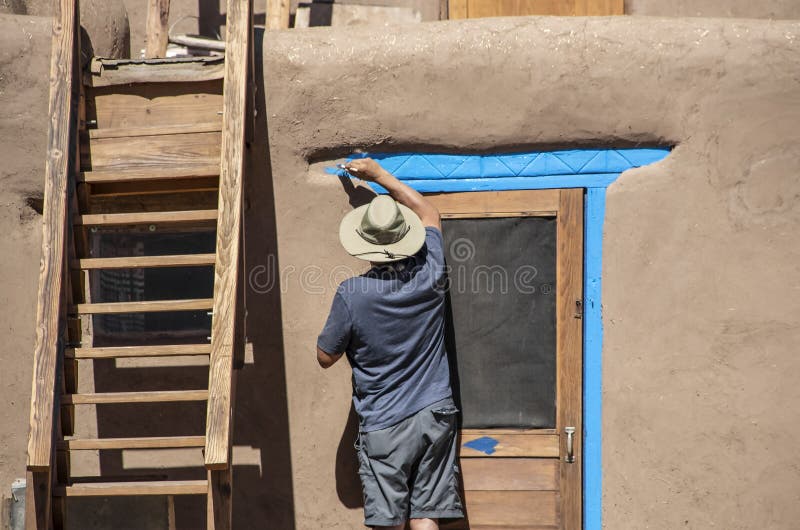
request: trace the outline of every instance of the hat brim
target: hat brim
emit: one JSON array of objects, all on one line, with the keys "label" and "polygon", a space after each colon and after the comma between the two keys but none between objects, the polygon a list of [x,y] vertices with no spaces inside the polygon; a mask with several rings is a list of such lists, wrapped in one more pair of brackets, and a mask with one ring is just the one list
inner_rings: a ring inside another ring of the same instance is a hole
[{"label": "hat brim", "polygon": [[386,245],[375,245],[362,238],[357,232],[368,205],[364,205],[357,208],[345,215],[340,224],[339,236],[341,244],[348,253],[357,258],[367,261],[383,263],[397,261],[416,254],[422,247],[425,241],[425,229],[420,218],[409,208],[398,203],[401,212],[410,228],[403,238],[394,243]]}]

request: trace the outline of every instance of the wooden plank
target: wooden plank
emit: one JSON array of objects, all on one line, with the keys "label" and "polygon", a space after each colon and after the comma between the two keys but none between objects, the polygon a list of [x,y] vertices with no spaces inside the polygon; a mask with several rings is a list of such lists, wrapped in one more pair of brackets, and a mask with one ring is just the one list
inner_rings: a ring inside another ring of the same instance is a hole
[{"label": "wooden plank", "polygon": [[146,43],[145,58],[165,57],[168,44],[168,40],[169,26],[168,28],[169,16],[170,0],[148,0],[147,18],[146,25]]},{"label": "wooden plank", "polygon": [[179,437],[160,437],[126,438],[82,439],[78,439],[66,440],[59,443],[59,446],[68,450],[101,450],[124,449],[167,448],[181,448],[204,447],[205,443],[205,436],[181,436]]},{"label": "wooden plank", "polygon": [[130,182],[116,182],[97,184],[79,184],[79,187],[91,186],[91,198],[95,199],[99,197],[114,198],[129,196],[140,197],[144,195],[170,195],[203,192],[218,192],[218,176],[210,177],[164,180],[141,180]]},{"label": "wooden plank", "polygon": [[[475,525],[487,525],[504,528],[529,525],[536,526],[555,526],[559,525],[557,492],[551,491],[465,491],[464,495],[465,505],[471,529]],[[575,528],[562,526],[566,529]]]},{"label": "wooden plank", "polygon": [[[218,189],[211,191],[201,191],[189,190],[167,193],[160,193],[137,195],[91,195],[90,200],[90,208],[83,213],[92,214],[104,214],[159,212],[168,211],[216,210],[218,203]],[[207,219],[195,222],[190,225],[184,222],[180,229],[185,230],[192,228],[207,230],[210,226],[213,230],[216,224],[216,216],[212,219]],[[79,184],[79,188],[84,186]]]},{"label": "wooden plank", "polygon": [[27,530],[47,530],[52,528],[52,482],[53,478],[51,474],[52,471],[49,466],[43,471],[32,471],[28,470],[26,474],[25,525]]},{"label": "wooden plank", "polygon": [[575,463],[561,463],[561,502],[562,524],[565,528],[581,528],[582,522],[582,455],[581,451],[582,415],[582,319],[575,317],[579,314],[576,302],[583,300],[583,189],[566,189],[560,191],[560,209],[557,221],[557,290],[556,308],[557,337],[556,341],[557,359],[557,427],[561,434],[560,453],[564,461],[567,453],[566,427],[573,427],[575,431],[573,441]]},{"label": "wooden plank", "polygon": [[219,162],[220,152],[220,132],[203,132],[197,133],[176,134],[152,137],[151,136],[100,138],[82,145],[81,166],[86,169],[99,170],[134,170],[165,169],[177,167],[190,169],[198,166],[205,167]]},{"label": "wooden plank", "polygon": [[178,391],[117,392],[72,394],[62,396],[63,402],[77,405],[86,404],[102,404],[135,403],[172,402],[203,401],[207,399],[209,393],[205,390],[182,390]]},{"label": "wooden plank", "polygon": [[547,216],[555,216],[558,210],[559,200],[559,190],[520,190],[499,192],[493,191],[426,194],[426,197],[438,208],[443,218],[472,217]]},{"label": "wooden plank", "polygon": [[572,15],[583,16],[603,16],[624,15],[624,0],[574,0]]},{"label": "wooden plank", "polygon": [[139,312],[155,312],[178,311],[207,310],[213,307],[213,299],[182,299],[180,300],[138,301],[130,302],[119,302],[99,303],[77,304],[76,309],[78,314],[109,314]]},{"label": "wooden plank", "polygon": [[464,490],[497,490],[508,491],[545,490],[558,491],[558,484],[559,462],[554,459],[501,458],[462,458],[460,464]]},{"label": "wooden plank", "polygon": [[220,470],[208,470],[207,513],[207,530],[230,530],[233,528],[232,521],[232,491],[233,487],[232,480],[232,465],[227,468]]},{"label": "wooden plank", "polygon": [[448,18],[452,20],[463,19],[469,18],[468,13],[468,0],[448,0]]},{"label": "wooden plank", "polygon": [[215,254],[185,254],[181,255],[145,256],[104,258],[82,258],[72,263],[72,267],[83,269],[105,269],[138,268],[174,267],[193,266],[205,266],[214,265]]},{"label": "wooden plank", "polygon": [[75,497],[100,496],[164,495],[205,495],[208,485],[206,480],[184,480],[180,481],[156,481],[87,483],[55,488],[54,494],[58,496]]},{"label": "wooden plank", "polygon": [[290,15],[290,0],[266,0],[266,29],[270,30],[285,29],[289,29]]},{"label": "wooden plank", "polygon": [[219,162],[212,163],[214,164],[171,167],[167,167],[155,169],[149,168],[137,168],[125,170],[106,170],[81,172],[78,177],[79,182],[94,184],[163,180],[180,180],[188,178],[219,176]]},{"label": "wooden plank", "polygon": [[189,356],[194,355],[208,355],[210,352],[210,344],[181,344],[177,345],[135,346],[81,348],[67,349],[64,356],[78,359],[128,358],[135,357]]},{"label": "wooden plank", "polygon": [[208,470],[220,470],[228,467],[231,430],[232,400],[231,393],[233,353],[235,343],[237,278],[238,274],[244,161],[245,112],[247,107],[248,55],[251,20],[251,0],[229,0],[227,10],[227,31],[224,91],[224,107],[219,195],[214,292],[214,311],[212,321],[208,409],[207,413],[205,463]]},{"label": "wooden plank", "polygon": [[120,64],[113,68],[102,67],[99,72],[83,75],[83,83],[93,87],[106,87],[120,85],[152,83],[191,83],[222,79],[224,71],[223,61],[165,61],[160,63],[131,62],[127,64]]},{"label": "wooden plank", "polygon": [[[487,457],[491,458],[506,457],[524,457],[557,458],[559,454],[559,435],[507,434],[471,433],[467,430],[462,430],[460,456],[464,458],[475,457]],[[493,447],[494,452],[488,455],[484,452],[466,446],[467,443],[487,436],[492,438],[498,443]]]},{"label": "wooden plank", "polygon": [[[45,170],[42,253],[40,264],[36,319],[36,333],[33,356],[34,360],[27,455],[27,470],[40,472],[45,471],[51,466],[55,407],[56,373],[62,310],[64,264],[67,221],[67,199],[69,182],[74,82],[75,40],[77,29],[77,16],[74,0],[62,0],[54,2],[52,46],[51,51],[48,142]],[[35,516],[30,521],[50,520],[51,514],[51,502],[41,503],[42,496],[49,496],[49,491],[33,497]],[[37,473],[34,479],[39,479],[44,475]]]},{"label": "wooden plank", "polygon": [[112,213],[94,214],[88,214],[76,216],[74,220],[75,224],[87,226],[97,226],[139,224],[172,223],[180,223],[200,221],[209,221],[216,220],[217,216],[217,210],[188,210],[184,211],[172,211],[133,213],[110,214]]},{"label": "wooden plank", "polygon": [[134,137],[147,136],[159,136],[177,134],[199,133],[206,132],[221,132],[221,119],[216,121],[207,123],[197,123],[165,125],[134,128],[115,128],[93,129],[87,131],[89,139]]},{"label": "wooden plank", "polygon": [[185,123],[208,123],[221,122],[222,102],[222,81],[209,81],[211,82],[184,84],[178,83],[150,84],[90,89],[87,104],[87,118],[92,120],[97,130],[169,126]]}]

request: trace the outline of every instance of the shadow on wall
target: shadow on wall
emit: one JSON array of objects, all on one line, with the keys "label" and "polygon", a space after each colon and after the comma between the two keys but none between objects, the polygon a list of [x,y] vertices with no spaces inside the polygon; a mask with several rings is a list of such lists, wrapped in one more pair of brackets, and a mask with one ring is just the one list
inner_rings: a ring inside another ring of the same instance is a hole
[{"label": "shadow on wall", "polygon": [[[252,345],[253,361],[239,370],[237,377],[234,426],[234,528],[243,530],[254,529],[295,530],[293,487],[281,313],[280,290],[276,282],[270,289],[254,290],[247,274],[247,339]],[[256,91],[256,120],[253,141],[248,147],[245,196],[245,271],[252,271],[258,264],[269,263],[277,268],[277,238],[264,92]],[[205,425],[206,403],[188,403],[103,405],[97,406],[97,431],[101,438],[136,436],[170,436],[199,435],[198,426]],[[120,366],[113,360],[95,360],[94,365],[95,392],[208,388],[208,366]],[[143,465],[135,466],[122,451],[102,451],[100,458],[100,476],[148,475],[154,480],[166,479],[177,480],[204,479],[206,474],[199,451],[195,451],[190,461],[153,454],[152,458],[134,458]],[[115,336],[125,325],[132,331],[156,332],[177,327],[193,333],[184,337],[187,342],[203,341],[208,333],[209,320],[203,312],[199,315],[162,314],[152,321],[132,321],[130,315],[119,321],[108,321],[98,325]],[[144,297],[163,296],[176,285],[189,283],[191,292],[172,293],[178,298],[209,297],[214,272],[195,272],[197,281],[170,281],[170,277],[146,276],[132,278],[138,293]],[[202,496],[177,496],[173,499],[176,529],[195,530],[206,526],[206,499]],[[110,283],[107,277],[97,290],[107,296],[125,296],[131,288],[131,278],[126,277]],[[200,240],[213,247],[213,235],[192,233],[193,251],[197,251]],[[264,30],[255,29],[256,66],[263,64],[260,56]],[[134,504],[127,510],[109,510],[111,518],[145,507]],[[256,67],[256,86],[264,86],[262,69]],[[129,528],[128,521],[113,521],[114,528]],[[112,251],[125,251],[118,245],[110,245]],[[109,523],[98,523],[102,529]]]}]

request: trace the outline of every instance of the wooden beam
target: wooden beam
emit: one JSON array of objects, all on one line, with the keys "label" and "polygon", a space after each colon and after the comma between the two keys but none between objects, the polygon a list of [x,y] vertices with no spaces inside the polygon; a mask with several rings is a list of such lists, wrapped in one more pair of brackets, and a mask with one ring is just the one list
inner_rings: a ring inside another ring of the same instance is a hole
[{"label": "wooden beam", "polygon": [[87,171],[79,174],[78,181],[93,184],[145,181],[172,180],[180,180],[188,178],[218,176],[219,170],[219,163],[200,166],[189,166],[167,167],[158,169],[144,168],[121,170]]},{"label": "wooden beam", "polygon": [[233,529],[232,520],[232,465],[227,468],[222,470],[208,470],[207,513],[207,530],[229,530]]},{"label": "wooden beam", "polygon": [[209,132],[221,132],[221,120],[220,122],[204,123],[179,124],[130,128],[115,128],[89,129],[88,134],[90,139],[130,137],[149,136],[159,136],[177,134],[183,134]]},{"label": "wooden beam", "polygon": [[218,210],[214,292],[214,311],[212,321],[209,378],[209,395],[206,428],[205,466],[210,470],[222,470],[229,467],[232,406],[232,375],[233,351],[235,343],[237,279],[240,262],[239,246],[242,217],[242,197],[244,164],[245,116],[247,106],[248,56],[251,20],[251,0],[228,0],[227,15],[227,31],[223,109],[223,123]]},{"label": "wooden beam", "polygon": [[290,0],[266,0],[266,29],[268,30],[289,29],[290,13]]},{"label": "wooden beam", "polygon": [[210,352],[210,344],[180,344],[174,345],[136,346],[81,348],[69,349],[65,350],[65,357],[69,358],[82,359],[121,358],[136,357],[184,356],[199,355],[208,355]]},{"label": "wooden beam", "polygon": [[[75,47],[77,30],[77,13],[75,0],[61,0],[55,3],[51,54],[49,115],[50,120],[45,168],[42,256],[40,263],[31,405],[30,410],[30,428],[27,452],[27,470],[40,472],[48,470],[51,465],[54,430],[55,398],[60,337],[62,320],[66,232],[67,228],[68,187],[70,183],[73,104]],[[42,505],[39,501],[40,497],[49,496],[49,488],[45,495],[35,497],[36,522],[50,517],[50,501]],[[42,474],[38,472],[34,478],[41,478]]]},{"label": "wooden beam", "polygon": [[84,258],[76,260],[72,265],[75,268],[86,269],[105,269],[138,268],[176,267],[199,266],[207,266],[214,265],[215,254],[183,254],[181,255],[145,256],[102,258]]},{"label": "wooden beam", "polygon": [[181,436],[179,437],[159,437],[125,438],[81,439],[66,440],[59,443],[60,447],[70,450],[94,450],[127,449],[166,448],[181,448],[204,447],[205,441],[204,436]]},{"label": "wooden beam", "polygon": [[116,392],[72,394],[62,396],[62,399],[65,404],[105,404],[171,402],[202,401],[207,400],[208,392],[205,390],[182,390],[178,391]]},{"label": "wooden beam", "polygon": [[89,483],[77,484],[70,486],[56,488],[54,492],[56,496],[76,497],[97,496],[120,496],[143,495],[196,495],[205,494],[208,486],[206,480],[184,480],[180,481],[156,481]]},{"label": "wooden beam", "polygon": [[170,0],[148,0],[148,4],[146,28],[146,43],[145,58],[156,58],[165,57],[168,44],[169,18]]},{"label": "wooden beam", "polygon": [[138,312],[190,311],[211,309],[214,305],[212,299],[181,299],[177,300],[138,301],[130,302],[120,302],[98,303],[77,304],[75,308],[78,314],[112,314]]},{"label": "wooden beam", "polygon": [[215,220],[217,217],[217,210],[188,210],[184,211],[172,211],[132,213],[110,214],[89,214],[76,216],[74,220],[74,224],[91,226],[114,225],[137,224],[166,223],[177,223]]}]

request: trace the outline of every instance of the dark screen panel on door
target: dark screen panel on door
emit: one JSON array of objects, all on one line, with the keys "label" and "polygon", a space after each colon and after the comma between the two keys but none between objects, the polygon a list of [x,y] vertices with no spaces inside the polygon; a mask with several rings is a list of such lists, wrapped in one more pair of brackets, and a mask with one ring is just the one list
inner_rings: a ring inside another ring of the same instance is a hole
[{"label": "dark screen panel on door", "polygon": [[555,428],[556,419],[556,219],[542,217],[510,217],[506,218],[463,218],[442,220],[450,283],[447,339],[449,353],[457,373],[456,388],[460,398],[463,428]]}]

